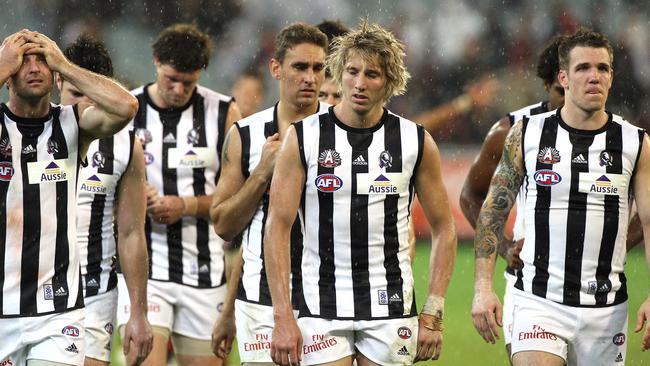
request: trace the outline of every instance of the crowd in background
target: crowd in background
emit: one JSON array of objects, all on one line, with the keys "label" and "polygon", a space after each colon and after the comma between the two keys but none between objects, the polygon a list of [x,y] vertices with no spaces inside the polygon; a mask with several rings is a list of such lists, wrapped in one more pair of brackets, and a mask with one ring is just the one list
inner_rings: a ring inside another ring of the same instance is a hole
[{"label": "crowd in background", "polygon": [[[649,97],[650,83],[650,2],[637,0],[576,1],[492,0],[488,1],[468,0],[443,1],[417,0],[390,2],[375,0],[340,0],[295,2],[287,0],[169,0],[135,2],[124,0],[32,0],[26,1],[11,0],[0,16],[6,35],[24,27],[47,33],[61,45],[69,44],[80,32],[88,32],[107,43],[115,61],[116,75],[126,84],[137,85],[152,79],[150,40],[164,27],[175,22],[194,22],[213,37],[216,53],[201,83],[227,93],[238,75],[252,70],[268,78],[267,61],[273,51],[273,39],[278,30],[295,20],[317,23],[325,19],[339,19],[348,26],[355,26],[361,17],[367,17],[388,27],[407,44],[407,63],[413,77],[404,96],[393,99],[389,108],[400,114],[412,116],[424,110],[449,101],[461,93],[467,85],[486,75],[497,79],[501,87],[491,106],[476,109],[440,131],[436,139],[444,143],[478,144],[494,121],[510,111],[539,100],[543,94],[541,82],[536,78],[534,66],[538,52],[552,35],[574,31],[581,24],[605,32],[615,46],[615,82],[607,104],[608,109],[643,127],[650,127]],[[277,91],[267,86],[265,106],[277,99]]]}]

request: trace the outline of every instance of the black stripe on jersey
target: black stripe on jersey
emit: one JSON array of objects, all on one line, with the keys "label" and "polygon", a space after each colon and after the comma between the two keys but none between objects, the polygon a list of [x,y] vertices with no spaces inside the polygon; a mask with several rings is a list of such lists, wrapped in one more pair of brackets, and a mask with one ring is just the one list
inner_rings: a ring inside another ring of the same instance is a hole
[{"label": "black stripe on jersey", "polygon": [[[292,305],[294,310],[299,310],[300,304],[305,303],[304,296],[302,289],[302,280],[301,269],[303,246],[303,237],[300,219],[298,215],[297,215],[292,226],[291,235],[291,243],[290,252],[292,280],[291,284],[292,286]],[[304,189],[303,194],[304,196]]]},{"label": "black stripe on jersey", "polygon": [[[141,128],[146,130],[147,124],[147,114],[148,104],[146,96],[146,87],[144,87],[142,93],[135,95],[139,103],[138,111],[133,121],[134,132]],[[152,222],[150,216],[146,214],[145,219],[145,236],[149,261],[148,262],[148,273],[150,277],[152,273],[152,240],[151,236],[152,228]],[[144,151],[146,151],[146,145],[143,141],[142,145]]]},{"label": "black stripe on jersey", "polygon": [[[5,179],[0,179],[0,200],[3,204],[0,205],[0,263],[6,263],[6,235],[7,213],[6,201],[10,179],[3,178]],[[0,154],[0,161],[2,174],[5,178],[9,174],[13,175],[14,169],[12,163],[12,157],[8,133],[5,124],[5,115],[0,110],[0,144],[4,145]],[[5,270],[0,270],[0,289],[4,288]],[[4,297],[4,291],[0,291],[0,309],[3,309]]]},{"label": "black stripe on jersey", "polygon": [[[337,301],[335,287],[335,274],[333,228],[333,220],[318,220],[320,223],[318,230],[319,254],[320,259],[319,272],[319,288],[320,316],[327,318],[335,318]],[[328,114],[319,115],[320,135],[318,153],[328,149],[335,149],[335,124],[330,120]],[[334,202],[332,193],[318,191],[319,218],[332,218],[334,214],[333,210]],[[317,170],[318,175],[334,173],[334,168],[328,168],[318,165]],[[322,224],[326,221],[328,224]]]},{"label": "black stripe on jersey", "polygon": [[241,169],[244,177],[247,178],[250,176],[249,165],[250,167],[250,146],[251,142],[250,131],[250,127],[248,126],[240,127],[239,124],[236,124],[240,136],[241,144]]},{"label": "black stripe on jersey", "polygon": [[[351,195],[350,222],[351,264],[353,288],[354,306],[354,316],[358,319],[366,319],[371,317],[371,304],[369,270],[368,245],[368,203],[369,199],[368,195],[364,195],[356,194],[358,185],[357,178],[358,174],[369,173],[368,165],[353,165],[351,167]],[[348,141],[352,147],[352,154],[350,158],[353,161],[362,155],[364,161],[370,163],[368,152],[368,147],[372,144],[373,134],[361,134],[347,130],[347,137]]]},{"label": "black stripe on jersey", "polygon": [[[228,114],[229,107],[233,100],[228,102],[222,101],[219,102],[218,113],[218,119],[217,123],[219,131],[217,141],[217,152],[218,156],[221,156],[225,137],[228,132],[226,129],[226,125]],[[200,101],[201,109],[201,115],[204,116],[203,109],[203,97],[201,97],[201,103]],[[219,172],[217,172],[217,177],[219,176]],[[196,96],[200,96],[198,92]],[[198,105],[195,103],[195,107]]]},{"label": "black stripe on jersey", "polygon": [[[399,195],[385,195],[384,206],[384,267],[386,271],[386,275],[388,298],[389,316],[394,316],[401,317],[404,313],[403,281],[398,257],[399,247],[399,242],[397,226],[398,216],[398,205]],[[385,132],[385,150],[391,154],[392,158],[392,164],[386,167],[386,173],[402,173],[402,153],[400,119],[391,115],[388,121],[384,124]],[[395,295],[399,296],[399,301],[390,301]]]},{"label": "black stripe on jersey", "polygon": [[[95,194],[91,206],[91,214],[88,232],[88,259],[87,274],[85,278],[86,283],[92,279],[99,283],[99,277],[102,271],[101,264],[103,254],[102,243],[102,226],[106,201],[106,195],[100,194]],[[98,173],[112,175],[114,168],[114,137],[98,140],[98,151],[105,157],[104,164],[98,167]],[[99,290],[99,286],[93,287],[86,286],[86,297],[98,294]]]},{"label": "black stripe on jersey", "polygon": [[[203,218],[196,217],[197,253],[198,277],[198,288],[204,288],[211,287],[211,263],[209,243],[209,234],[210,226],[207,220]],[[193,106],[193,129],[196,133],[198,137],[198,141],[192,146],[199,147],[207,147],[207,141],[205,131],[205,120],[204,97],[197,93],[194,99]],[[193,186],[194,196],[206,196],[205,186],[206,182],[205,173],[205,168],[193,168]],[[220,131],[223,131],[221,111],[220,109],[219,122]],[[223,139],[223,134],[219,132],[219,140]],[[219,146],[218,150],[220,153],[221,149]],[[223,145],[223,141],[219,142]],[[205,269],[207,265],[208,270]]]},{"label": "black stripe on jersey", "polygon": [[[571,162],[571,177],[568,208],[568,212],[571,212],[571,217],[567,220],[566,231],[566,243],[564,277],[563,299],[563,303],[568,305],[575,306],[580,304],[580,299],[582,264],[584,249],[584,236],[586,225],[587,200],[588,194],[579,191],[580,173],[587,173],[589,169],[588,158],[589,160],[589,147],[592,145],[594,138],[593,134],[587,134],[569,133],[569,139],[572,146],[572,150],[570,154]],[[587,161],[587,163],[573,161],[578,156],[583,156]]]},{"label": "black stripe on jersey", "polygon": [[530,110],[530,114],[531,116],[534,115],[541,114],[549,111],[548,106],[549,101],[544,101],[538,106]]},{"label": "black stripe on jersey", "polygon": [[[171,133],[174,137],[174,142],[162,142],[162,165],[163,195],[167,195],[178,196],[177,177],[177,170],[169,167],[169,148],[176,148],[176,142],[179,137],[177,134],[177,125],[181,116],[181,112],[160,112],[159,116],[163,126],[162,136],[167,136]],[[183,267],[182,258],[183,254],[182,241],[182,219],[175,223],[166,225],[166,233],[168,248],[168,275],[169,281],[183,284],[181,271],[176,270]]]},{"label": "black stripe on jersey", "polygon": [[[534,265],[536,269],[535,275],[532,281],[532,288],[533,294],[543,297],[546,297],[549,275],[548,271],[550,244],[550,233],[549,212],[551,200],[551,187],[545,186],[537,185],[537,198],[535,206],[535,254]],[[557,117],[553,116],[545,119],[538,148],[542,149],[546,147],[555,148],[558,130],[558,124]],[[546,169],[553,170],[553,165],[544,163],[537,161],[535,170]]]},{"label": "black stripe on jersey", "polygon": [[[306,176],[307,174],[307,164],[305,155],[304,151],[303,138],[303,123],[304,122],[300,121],[293,124],[298,142],[299,153],[302,165]],[[303,204],[302,211],[304,214],[304,199]],[[303,192],[304,195],[304,189]]]},{"label": "black stripe on jersey", "polygon": [[[613,289],[609,275],[611,272],[611,265],[617,237],[619,230],[626,230],[626,228],[619,228],[619,195],[605,195],[604,200],[604,217],[603,230],[596,272],[596,282],[598,291],[603,285],[609,290]],[[622,163],[623,144],[622,127],[619,123],[610,124],[610,126],[606,132],[606,144],[605,148],[611,157],[610,164],[605,164],[606,172],[610,174],[622,174],[623,170]],[[595,295],[596,305],[605,305],[607,302],[607,292],[603,292],[597,291]],[[623,300],[627,298],[627,294],[619,290],[616,295]]]}]

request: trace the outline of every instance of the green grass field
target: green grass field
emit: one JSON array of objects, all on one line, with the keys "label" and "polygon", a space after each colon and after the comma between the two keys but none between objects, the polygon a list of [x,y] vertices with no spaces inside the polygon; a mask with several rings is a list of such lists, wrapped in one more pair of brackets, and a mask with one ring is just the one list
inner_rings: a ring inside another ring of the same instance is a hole
[{"label": "green grass field", "polygon": [[[473,257],[473,248],[470,243],[464,243],[459,246],[453,276],[447,292],[443,351],[441,359],[435,362],[418,363],[422,365],[454,366],[463,365],[484,365],[488,366],[497,365],[507,365],[507,357],[502,340],[494,345],[485,343],[475,330],[472,323],[471,314],[471,305],[473,294],[473,278],[474,274]],[[627,354],[626,365],[632,366],[645,365],[650,365],[650,354],[640,352],[640,335],[633,332],[636,320],[636,313],[641,302],[647,297],[650,279],[642,249],[638,248],[629,253],[626,268],[628,284],[630,310]],[[422,305],[426,292],[428,273],[427,267],[429,252],[429,248],[425,242],[420,242],[418,246],[414,269],[418,307]],[[498,294],[503,294],[504,282],[502,274],[505,265],[503,261],[499,260],[495,274],[495,287]],[[232,355],[231,364],[236,365],[238,361],[237,355]],[[121,351],[120,347],[114,347],[114,355]],[[122,363],[113,361],[114,366]]]}]

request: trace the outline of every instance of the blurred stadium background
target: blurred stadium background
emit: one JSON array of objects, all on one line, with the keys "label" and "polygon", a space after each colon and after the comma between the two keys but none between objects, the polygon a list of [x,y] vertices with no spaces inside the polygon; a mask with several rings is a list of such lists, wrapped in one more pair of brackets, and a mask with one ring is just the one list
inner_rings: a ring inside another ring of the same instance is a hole
[{"label": "blurred stadium background", "polygon": [[[607,33],[615,48],[615,76],[607,107],[640,127],[650,127],[650,97],[650,2],[638,0],[567,1],[501,0],[404,0],[400,1],[360,0],[295,1],[285,0],[169,0],[151,1],[105,0],[5,0],[0,15],[0,27],[4,37],[22,28],[27,28],[45,33],[64,47],[82,32],[90,33],[107,44],[113,58],[117,78],[129,86],[134,87],[155,79],[150,44],[162,27],[178,22],[193,22],[213,37],[216,49],[210,65],[203,75],[200,84],[228,94],[237,76],[246,71],[255,70],[266,77],[265,107],[277,100],[276,84],[269,77],[266,65],[273,51],[273,39],[278,30],[296,20],[315,24],[325,19],[338,19],[348,26],[355,26],[362,16],[386,26],[407,44],[407,63],[412,76],[406,95],[393,99],[388,108],[407,117],[450,100],[463,93],[467,85],[485,76],[498,80],[501,88],[491,102],[453,120],[433,136],[442,148],[444,174],[460,237],[459,256],[447,298],[447,324],[444,353],[439,365],[469,364],[474,365],[506,364],[503,347],[485,345],[472,327],[470,313],[473,273],[471,242],[473,232],[461,214],[457,202],[466,172],[490,126],[506,113],[545,98],[542,84],[535,76],[536,58],[545,41],[555,34],[571,32],[582,24]],[[641,249],[630,254],[627,271],[630,282],[630,320],[634,321],[636,310],[648,288],[648,274]],[[650,360],[639,352],[639,338],[630,330],[627,365],[650,364]],[[415,273],[421,273],[418,294],[424,294],[427,250],[426,241],[420,240]],[[416,213],[419,237],[426,238],[429,232]],[[0,95],[6,101],[6,89]]]}]

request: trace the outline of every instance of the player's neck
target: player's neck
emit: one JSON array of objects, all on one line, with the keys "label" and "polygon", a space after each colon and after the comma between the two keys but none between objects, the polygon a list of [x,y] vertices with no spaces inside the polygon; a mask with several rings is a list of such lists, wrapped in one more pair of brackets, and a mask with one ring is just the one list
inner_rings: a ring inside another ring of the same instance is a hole
[{"label": "player's neck", "polygon": [[47,95],[39,98],[23,98],[16,95],[11,95],[7,105],[10,111],[16,116],[26,118],[39,118],[47,116],[50,110],[50,94],[48,93]]},{"label": "player's neck", "polygon": [[372,108],[367,110],[354,109],[352,105],[344,100],[334,107],[334,112],[339,121],[353,128],[371,128],[379,123],[383,114],[383,106],[379,104]]},{"label": "player's neck", "polygon": [[318,101],[315,101],[313,104],[305,106],[293,104],[282,100],[280,100],[277,108],[278,128],[281,135],[283,135],[287,128],[294,122],[299,121],[310,115],[315,114],[318,110]]},{"label": "player's neck", "polygon": [[561,116],[563,121],[568,125],[573,128],[581,130],[598,130],[606,124],[608,120],[608,115],[604,109],[589,111],[570,103],[565,103],[561,110]]}]

